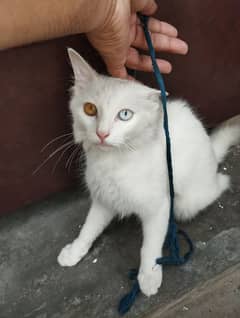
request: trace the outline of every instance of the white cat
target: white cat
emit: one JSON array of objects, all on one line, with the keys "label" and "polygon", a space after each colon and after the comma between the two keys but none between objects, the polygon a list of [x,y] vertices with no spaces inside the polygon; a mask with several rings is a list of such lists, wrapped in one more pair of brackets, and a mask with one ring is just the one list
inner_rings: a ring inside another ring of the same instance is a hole
[{"label": "white cat", "polygon": [[[155,259],[162,256],[162,249],[168,226],[169,212],[169,190],[164,137],[162,108],[158,91],[143,85],[137,82],[112,78],[97,74],[75,50],[68,50],[75,77],[75,82],[70,106],[73,119],[73,135],[76,143],[82,143],[86,156],[86,181],[91,194],[92,204],[85,223],[79,235],[74,241],[63,248],[58,258],[59,264],[63,266],[72,266],[78,263],[87,253],[95,240],[116,215],[124,216],[134,213],[138,215],[142,222],[143,230],[143,244],[141,250],[141,262],[138,277],[141,290],[145,295],[149,296],[157,293],[162,281],[162,267],[155,264]],[[215,130],[209,138],[200,121],[194,114],[186,102],[182,100],[168,101],[169,124],[172,146],[173,168],[175,192],[175,213],[177,218],[181,220],[189,220],[219,197],[229,186],[229,177],[218,172],[218,164],[224,157],[229,147],[239,141],[240,133],[240,115],[228,121]]]}]

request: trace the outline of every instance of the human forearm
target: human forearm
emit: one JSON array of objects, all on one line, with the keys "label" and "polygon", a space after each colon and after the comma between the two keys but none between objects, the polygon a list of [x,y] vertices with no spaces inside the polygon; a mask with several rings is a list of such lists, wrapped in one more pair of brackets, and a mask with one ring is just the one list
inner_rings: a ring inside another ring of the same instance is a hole
[{"label": "human forearm", "polygon": [[107,14],[108,10],[111,10],[112,1],[86,0],[43,0],[39,1],[33,0],[0,0],[0,49],[3,49],[35,42],[78,33],[85,33],[90,31],[102,24]]},{"label": "human forearm", "polygon": [[[152,71],[152,65],[151,58],[146,54],[142,54],[140,50],[146,50],[147,48],[143,30],[137,14],[138,12],[149,16],[153,15],[157,8],[156,0],[39,0],[0,0],[0,50],[31,43],[81,33],[85,33],[92,46],[99,52],[107,67],[108,72],[113,76],[124,78],[128,78],[127,67],[133,69],[141,71]],[[153,42],[154,47],[156,51],[163,51],[180,54],[186,54],[188,49],[187,44],[177,37],[177,30],[171,24],[150,17],[148,25]],[[169,73],[171,70],[171,65],[168,61],[161,59],[157,59],[157,63],[163,73]]]}]

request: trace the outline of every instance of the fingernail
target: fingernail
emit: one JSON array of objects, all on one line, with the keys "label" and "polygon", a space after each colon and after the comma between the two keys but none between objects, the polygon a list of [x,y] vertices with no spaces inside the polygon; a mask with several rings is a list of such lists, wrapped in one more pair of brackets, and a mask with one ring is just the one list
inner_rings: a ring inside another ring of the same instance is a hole
[{"label": "fingernail", "polygon": [[188,46],[186,42],[181,42],[179,46],[180,50],[181,48],[182,54],[186,54],[188,51]]}]

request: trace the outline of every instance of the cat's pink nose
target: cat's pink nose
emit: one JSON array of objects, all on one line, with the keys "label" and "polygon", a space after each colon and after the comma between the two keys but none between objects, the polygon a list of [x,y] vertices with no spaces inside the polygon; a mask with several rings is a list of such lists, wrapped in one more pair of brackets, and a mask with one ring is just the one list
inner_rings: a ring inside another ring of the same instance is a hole
[{"label": "cat's pink nose", "polygon": [[101,142],[102,143],[103,143],[105,139],[109,136],[109,132],[107,132],[97,131],[96,133],[99,138]]}]

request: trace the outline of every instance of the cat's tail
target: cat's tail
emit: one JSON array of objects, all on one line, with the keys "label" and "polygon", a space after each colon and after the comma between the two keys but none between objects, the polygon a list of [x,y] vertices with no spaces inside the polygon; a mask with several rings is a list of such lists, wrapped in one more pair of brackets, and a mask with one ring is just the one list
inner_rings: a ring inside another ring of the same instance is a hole
[{"label": "cat's tail", "polygon": [[240,115],[237,115],[219,125],[216,129],[215,128],[210,136],[212,144],[218,163],[222,162],[230,147],[236,145],[240,142]]}]

